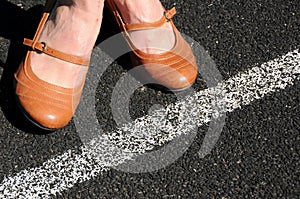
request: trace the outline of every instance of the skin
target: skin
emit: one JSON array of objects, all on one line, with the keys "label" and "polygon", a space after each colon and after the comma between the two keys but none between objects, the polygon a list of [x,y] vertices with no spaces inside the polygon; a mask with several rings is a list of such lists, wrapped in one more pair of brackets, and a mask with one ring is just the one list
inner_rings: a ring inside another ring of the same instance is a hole
[{"label": "skin", "polygon": [[[160,1],[158,0],[114,0],[117,6],[120,11],[125,23],[131,24],[135,24],[148,23],[155,22],[161,19],[163,15],[164,9]],[[175,42],[175,39],[171,24],[166,22],[162,27],[154,29],[143,30],[139,31],[130,31],[130,35],[131,39],[137,48],[147,53],[155,54],[170,50],[173,46]]]},{"label": "skin", "polygon": [[[81,56],[89,59],[93,48],[101,27],[104,3],[104,0],[58,0],[58,7],[52,13],[43,30],[39,41],[45,41],[47,45],[64,52],[73,55]],[[87,71],[87,67],[73,64],[42,54],[33,53],[31,59],[31,65],[34,73],[41,79],[52,84],[68,88],[72,88],[81,83],[84,79]],[[134,45],[147,53],[160,53],[168,50],[173,47],[175,40],[171,25],[168,23],[160,28],[140,31],[131,31],[130,35]],[[126,23],[134,23],[155,22],[161,18],[164,10],[159,0],[147,0],[147,5],[144,0],[115,0],[115,1]]]}]

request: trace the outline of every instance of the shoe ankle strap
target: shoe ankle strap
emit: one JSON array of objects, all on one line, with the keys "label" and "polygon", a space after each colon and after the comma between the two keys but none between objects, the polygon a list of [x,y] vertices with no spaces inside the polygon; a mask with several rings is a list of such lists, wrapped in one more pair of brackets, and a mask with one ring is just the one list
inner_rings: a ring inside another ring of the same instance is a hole
[{"label": "shoe ankle strap", "polygon": [[156,28],[162,26],[164,23],[169,22],[171,21],[173,17],[176,13],[176,8],[174,7],[169,10],[165,11],[161,19],[155,22],[151,23],[133,24],[125,24],[123,21],[122,17],[118,14],[118,16],[117,16],[123,25],[123,26],[127,31],[130,30],[143,30]]},{"label": "shoe ankle strap", "polygon": [[48,55],[71,63],[79,65],[88,66],[90,62],[88,61],[90,60],[77,56],[68,54],[52,48],[48,46],[47,45],[45,42],[38,42],[28,39],[25,38],[23,44],[32,48],[32,50],[33,50],[39,53],[44,53]]}]

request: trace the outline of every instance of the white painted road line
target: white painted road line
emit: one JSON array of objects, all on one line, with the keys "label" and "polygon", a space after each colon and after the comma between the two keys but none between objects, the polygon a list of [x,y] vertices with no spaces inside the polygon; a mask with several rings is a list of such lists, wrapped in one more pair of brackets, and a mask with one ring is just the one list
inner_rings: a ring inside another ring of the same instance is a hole
[{"label": "white painted road line", "polygon": [[[6,176],[0,185],[0,198],[48,198],[52,195],[58,194],[72,187],[76,184],[92,179],[108,169],[111,166],[116,166],[139,154],[143,153],[151,149],[156,145],[162,145],[171,140],[182,133],[187,133],[189,129],[186,127],[175,127],[164,119],[153,116],[146,116],[123,126],[109,136],[107,135],[100,138],[107,142],[102,152],[103,159],[96,158],[86,147],[82,147],[82,154],[77,154],[71,150],[45,162],[40,167],[27,169],[21,171],[13,176]],[[260,99],[270,94],[294,84],[295,81],[299,81],[300,69],[300,54],[298,49],[277,59],[270,61],[259,66],[255,66],[243,73],[240,73],[219,85],[225,93],[225,102],[226,112],[231,112],[243,106],[251,104],[252,101]],[[215,89],[208,89],[190,96],[187,101],[168,106],[164,111],[167,111],[169,115],[173,113],[183,112],[188,106],[193,105],[193,115],[196,117],[188,118],[183,118],[199,126],[210,122],[212,112],[209,100]],[[120,156],[115,157],[110,154],[112,150],[117,148],[116,145],[127,150],[121,152]],[[165,135],[161,135],[157,129],[163,129],[169,132]],[[158,121],[162,121],[161,126],[157,126]],[[128,148],[128,146],[136,146],[132,148]],[[116,144],[110,146],[109,144]]]}]

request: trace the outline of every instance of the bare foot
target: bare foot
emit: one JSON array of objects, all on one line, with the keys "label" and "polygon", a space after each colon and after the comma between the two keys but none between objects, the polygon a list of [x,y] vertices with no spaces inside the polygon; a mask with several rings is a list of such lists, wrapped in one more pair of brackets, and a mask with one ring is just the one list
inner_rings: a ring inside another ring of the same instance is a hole
[{"label": "bare foot", "polygon": [[[153,29],[132,31],[129,32],[132,41],[136,47],[146,53],[155,54],[161,53],[172,49],[175,43],[175,37],[171,23],[165,23],[162,27]],[[152,23],[157,21],[161,19],[165,10],[160,1],[158,0],[114,0],[117,6],[120,11],[125,23],[129,24]]]},{"label": "bare foot", "polygon": [[[50,47],[69,54],[83,57],[89,60],[94,45],[100,30],[102,19],[104,0],[73,0],[70,6],[70,0],[58,0],[58,8],[52,12],[50,17],[45,26],[39,39],[40,42],[45,42]],[[52,84],[67,88],[72,88],[81,83],[84,79],[88,68],[84,66],[77,65],[54,58],[44,54],[33,53],[31,59],[31,65],[34,73],[41,79]]]}]

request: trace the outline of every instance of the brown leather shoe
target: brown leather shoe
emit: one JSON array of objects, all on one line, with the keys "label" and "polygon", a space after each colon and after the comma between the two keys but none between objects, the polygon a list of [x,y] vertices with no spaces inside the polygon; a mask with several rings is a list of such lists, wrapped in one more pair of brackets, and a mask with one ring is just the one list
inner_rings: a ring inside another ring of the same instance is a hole
[{"label": "brown leather shoe", "polygon": [[15,90],[18,102],[24,114],[29,120],[42,129],[51,130],[57,129],[65,126],[72,118],[79,103],[82,91],[84,85],[84,81],[79,84],[76,88],[66,88],[54,85],[42,80],[33,73],[31,66],[31,56],[33,51],[40,53],[44,53],[50,56],[79,65],[88,66],[90,61],[81,57],[70,55],[54,49],[46,45],[46,43],[38,41],[44,26],[57,0],[47,0],[44,11],[40,22],[33,40],[28,39],[24,39],[24,44],[31,47],[24,60],[20,65],[17,72],[15,74]]},{"label": "brown leather shoe", "polygon": [[[151,79],[155,83],[163,86],[167,88],[167,90],[178,91],[183,90],[190,87],[194,82],[197,76],[197,66],[194,55],[188,43],[184,39],[181,35],[178,30],[173,23],[172,18],[176,13],[175,7],[170,10],[164,12],[162,18],[158,21],[153,23],[135,24],[126,24],[123,19],[116,5],[113,0],[106,0],[108,7],[112,13],[118,24],[121,30],[124,37],[132,51],[130,53],[133,66],[138,66],[143,65],[143,70],[147,71],[145,76],[145,72],[140,79]],[[171,23],[174,31],[176,42],[173,48],[169,51],[159,54],[148,54],[136,48],[130,38],[128,31],[139,30],[143,30],[161,27],[165,23]]]}]

